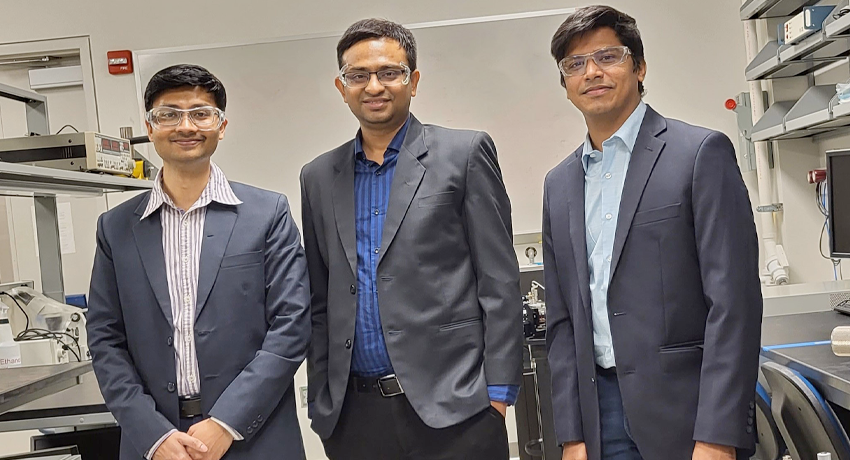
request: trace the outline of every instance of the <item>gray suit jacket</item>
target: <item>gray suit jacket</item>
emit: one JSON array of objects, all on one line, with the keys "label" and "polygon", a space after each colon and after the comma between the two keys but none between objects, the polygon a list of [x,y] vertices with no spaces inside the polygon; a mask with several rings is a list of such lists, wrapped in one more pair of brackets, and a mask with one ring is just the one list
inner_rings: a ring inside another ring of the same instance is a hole
[{"label": "gray suit jacket", "polygon": [[[485,409],[489,403],[487,385],[520,384],[522,333],[518,264],[512,245],[510,207],[492,141],[486,133],[455,130],[421,124],[413,117],[400,152],[393,181],[377,271],[380,314],[386,343],[393,367],[413,408],[425,423],[435,429],[454,425]],[[354,140],[313,160],[303,168],[301,177],[304,238],[311,280],[313,338],[308,356],[309,396],[313,429],[323,438],[328,438],[336,426],[349,378],[356,313],[356,260],[354,184]]]},{"label": "gray suit jacket", "polygon": [[[232,182],[232,190],[243,203],[235,207],[210,203],[206,216],[199,275],[195,336],[204,417],[214,416],[239,432],[246,440],[235,442],[224,458],[230,460],[267,458],[304,459],[292,380],[305,355],[309,339],[309,291],[305,257],[285,196]],[[88,334],[95,372],[106,404],[122,428],[121,460],[138,460],[164,434],[178,425],[179,419],[171,311],[162,244],[162,229],[158,212],[140,222],[150,196],[147,192],[102,215],[98,221],[97,246],[91,282],[88,318]]]},{"label": "gray suit jacket", "polygon": [[[742,459],[754,445],[753,402],[758,365],[762,303],[758,273],[758,242],[749,198],[739,170],[731,142],[723,134],[664,118],[649,107],[635,144],[624,187],[614,243],[608,301],[609,316],[624,408],[633,438],[645,460],[689,459],[696,441],[736,446]],[[559,443],[584,440],[591,460],[600,460],[600,436],[585,230],[584,179],[580,148],[550,172],[545,181],[543,221],[545,275],[547,291],[547,340],[552,376],[556,431]]]}]

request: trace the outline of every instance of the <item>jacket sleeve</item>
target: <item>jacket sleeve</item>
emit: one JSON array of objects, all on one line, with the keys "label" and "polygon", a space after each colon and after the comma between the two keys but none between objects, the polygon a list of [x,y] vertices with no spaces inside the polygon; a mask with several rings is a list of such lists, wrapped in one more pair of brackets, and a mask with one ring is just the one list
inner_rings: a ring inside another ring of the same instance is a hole
[{"label": "jacket sleeve", "polygon": [[760,348],[762,305],[758,265],[758,242],[751,204],[735,156],[733,145],[726,136],[715,132],[704,140],[697,154],[692,181],[692,202],[697,251],[705,299],[709,308],[706,327],[694,440],[750,449],[753,442],[752,425],[748,423],[748,412],[754,398]]},{"label": "jacket sleeve", "polygon": [[266,237],[265,262],[266,319],[270,325],[262,346],[253,359],[230,384],[211,409],[209,415],[225,423],[236,430],[248,441],[256,434],[278,405],[286,389],[292,385],[294,375],[305,357],[310,338],[309,284],[305,254],[300,242],[299,232],[292,218],[286,197],[281,195],[274,211],[274,221]]},{"label": "jacket sleeve", "polygon": [[558,444],[583,441],[583,428],[581,416],[578,382],[578,375],[574,329],[569,307],[560,287],[561,279],[558,273],[551,229],[549,205],[548,187],[544,187],[542,235],[543,234],[544,275],[546,290],[546,306],[547,322],[546,343],[551,375],[552,398],[556,435]]},{"label": "jacket sleeve", "polygon": [[307,357],[308,385],[308,414],[312,416],[312,405],[316,401],[318,392],[328,391],[328,355],[329,343],[327,317],[328,284],[329,272],[320,251],[310,199],[307,192],[308,186],[306,172],[302,170],[300,181],[301,185],[301,199],[302,223],[304,230],[304,241],[311,288],[311,321],[312,335],[310,348]]},{"label": "jacket sleeve", "polygon": [[484,368],[487,385],[520,385],[522,370],[522,313],[518,263],[512,244],[511,207],[497,159],[495,146],[489,135],[480,131],[473,139],[467,167],[466,192],[464,200],[465,227],[473,265],[477,278],[477,292],[479,302],[484,312]]}]

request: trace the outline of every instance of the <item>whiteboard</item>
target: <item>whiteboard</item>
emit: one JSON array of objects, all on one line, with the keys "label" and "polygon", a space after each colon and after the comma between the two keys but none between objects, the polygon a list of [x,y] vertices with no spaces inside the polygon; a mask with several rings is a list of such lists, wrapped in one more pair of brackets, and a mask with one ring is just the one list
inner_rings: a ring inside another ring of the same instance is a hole
[{"label": "whiteboard", "polygon": [[[554,60],[549,54],[551,37],[573,8],[409,25],[418,41],[418,66],[423,76],[410,110],[424,123],[487,131],[494,139],[512,207],[514,234],[539,232],[541,228],[542,186],[545,174],[583,142],[587,131],[582,115],[567,99]],[[202,64],[222,80],[228,92],[227,116],[230,121],[226,136],[214,158],[230,179],[285,193],[290,199],[296,219],[300,214],[298,175],[303,164],[354,137],[358,124],[332,83],[338,72],[335,49],[340,33],[304,36],[273,39],[262,42],[137,51],[137,88],[141,107],[143,89],[154,72],[177,63]],[[723,101],[745,88],[743,77],[708,63],[726,54],[723,49],[705,48],[698,36],[683,35],[672,41],[669,29],[657,27],[655,16],[647,15],[643,32],[649,70],[646,101],[663,114],[724,131],[735,139],[736,118],[723,108]]]},{"label": "whiteboard", "polygon": [[[493,137],[512,204],[514,233],[539,232],[542,206],[542,182],[546,172],[584,140],[585,128],[580,113],[573,109],[559,83],[557,67],[548,52],[552,34],[573,9],[411,25],[418,44],[418,64],[422,77],[410,110],[422,122],[457,128],[485,130]],[[223,82],[227,91],[227,133],[213,158],[230,179],[283,193],[289,197],[295,217],[300,216],[299,172],[302,166],[317,156],[353,138],[359,126],[333,84],[338,71],[335,48],[340,34],[275,39],[268,42],[144,51],[136,52],[139,104],[143,107],[142,93],[152,75],[171,64],[192,63],[206,67]]]}]

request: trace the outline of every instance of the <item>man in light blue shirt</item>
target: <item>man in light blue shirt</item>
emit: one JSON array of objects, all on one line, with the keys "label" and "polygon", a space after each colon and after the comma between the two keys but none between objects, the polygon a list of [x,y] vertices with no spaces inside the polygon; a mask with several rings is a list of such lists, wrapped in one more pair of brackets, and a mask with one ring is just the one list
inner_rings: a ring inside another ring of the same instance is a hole
[{"label": "man in light blue shirt", "polygon": [[552,377],[553,414],[557,441],[563,448],[562,460],[746,460],[754,449],[754,398],[759,356],[762,306],[758,268],[758,244],[751,205],[730,139],[721,133],[663,117],[642,101],[647,68],[642,40],[633,18],[608,6],[581,7],[560,26],[550,46],[570,102],[583,114],[589,132],[584,143],[545,177],[542,230],[547,312],[547,348]]}]

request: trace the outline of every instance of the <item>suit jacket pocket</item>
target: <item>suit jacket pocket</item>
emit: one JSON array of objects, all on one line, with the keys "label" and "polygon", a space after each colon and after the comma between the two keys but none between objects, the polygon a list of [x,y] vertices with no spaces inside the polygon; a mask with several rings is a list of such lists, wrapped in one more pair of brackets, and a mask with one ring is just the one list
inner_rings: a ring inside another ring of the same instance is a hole
[{"label": "suit jacket pocket", "polygon": [[461,328],[471,326],[477,324],[479,324],[483,321],[480,317],[463,320],[441,325],[439,328],[439,331],[447,331]]},{"label": "suit jacket pocket", "polygon": [[698,371],[701,367],[703,352],[703,340],[698,340],[659,347],[659,358],[661,370],[665,373],[673,374],[691,369]]},{"label": "suit jacket pocket", "polygon": [[220,266],[222,269],[262,263],[264,259],[263,251],[255,251],[246,253],[231,255],[223,258]]},{"label": "suit jacket pocket", "polygon": [[681,205],[681,203],[675,203],[673,204],[651,209],[635,213],[632,224],[632,226],[644,225],[678,217]]},{"label": "suit jacket pocket", "polygon": [[422,197],[418,199],[418,207],[431,207],[447,205],[454,203],[454,191],[448,191]]}]

